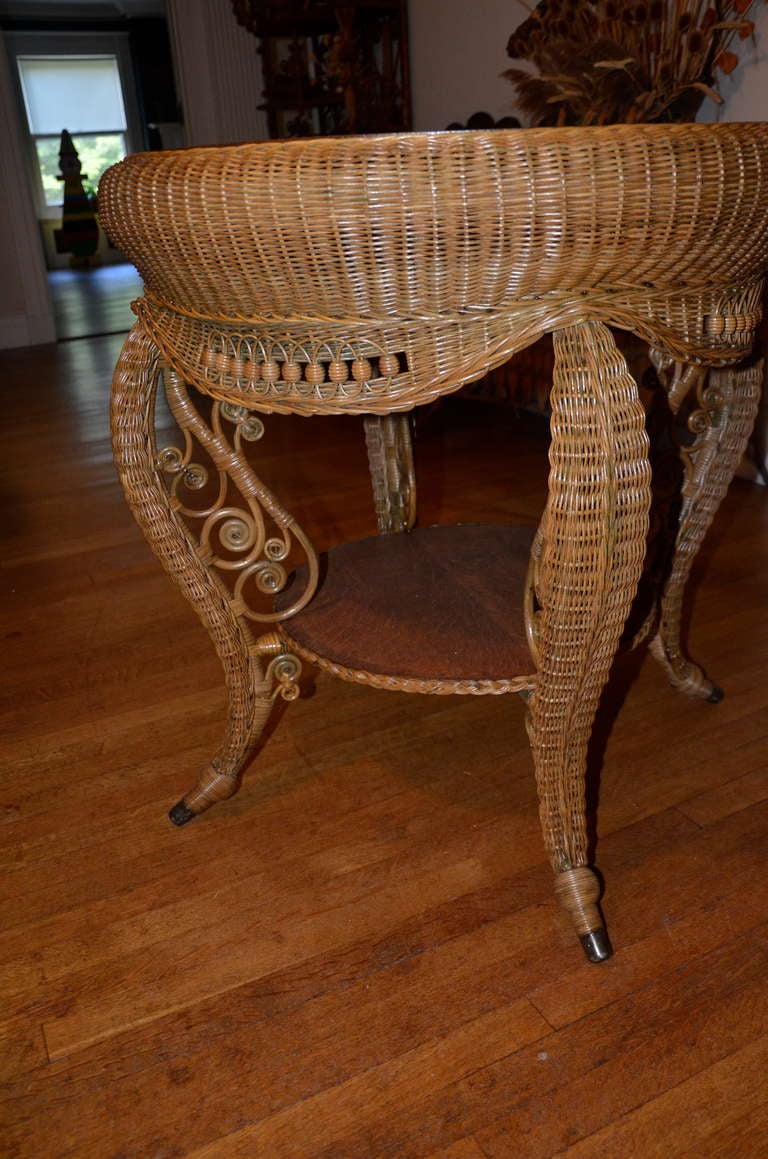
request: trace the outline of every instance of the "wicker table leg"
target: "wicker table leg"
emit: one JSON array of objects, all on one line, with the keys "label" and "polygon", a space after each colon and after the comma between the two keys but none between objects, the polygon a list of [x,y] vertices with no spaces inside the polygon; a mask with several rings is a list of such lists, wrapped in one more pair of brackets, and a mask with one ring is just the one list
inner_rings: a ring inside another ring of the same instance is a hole
[{"label": "wicker table leg", "polygon": [[197,785],[170,811],[171,820],[179,826],[237,790],[239,773],[272,708],[275,686],[286,689],[286,662],[275,647],[273,635],[257,642],[234,609],[230,595],[205,564],[203,554],[178,514],[178,504],[161,480],[153,429],[159,358],[157,349],[138,323],[126,341],[113,378],[111,413],[114,457],[129,505],[152,550],[198,614],[211,637],[223,667],[229,698],[228,717],[224,739],[216,755],[201,773]]},{"label": "wicker table leg", "polygon": [[528,727],[535,765],[544,838],[556,876],[556,896],[570,913],[590,961],[600,961],[612,953],[598,907],[599,888],[596,876],[588,866],[585,791],[587,748],[597,707],[640,576],[646,541],[650,500],[650,472],[643,411],[635,384],[607,326],[589,321],[554,333],[556,355],[552,396],[552,436],[549,495],[536,562],[537,679],[528,710]]},{"label": "wicker table leg", "polygon": [[717,703],[724,694],[685,653],[681,643],[681,612],[684,589],[697,553],[744,453],[757,414],[763,375],[763,363],[743,369],[712,370],[698,379],[696,405],[687,422],[696,437],[692,445],[681,450],[685,468],[681,510],[672,566],[661,596],[658,627],[649,649],[666,672],[671,684],[688,695]]},{"label": "wicker table leg", "polygon": [[385,415],[365,415],[364,425],[369,464],[378,528],[382,534],[410,530],[414,526],[416,509],[416,489],[411,440],[409,413]]}]

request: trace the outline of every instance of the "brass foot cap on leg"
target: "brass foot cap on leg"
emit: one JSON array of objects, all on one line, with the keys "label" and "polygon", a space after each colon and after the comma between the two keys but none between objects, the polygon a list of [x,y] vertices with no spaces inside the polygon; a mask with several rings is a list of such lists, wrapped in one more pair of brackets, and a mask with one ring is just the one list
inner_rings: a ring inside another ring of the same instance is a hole
[{"label": "brass foot cap on leg", "polygon": [[188,806],[183,798],[170,809],[168,816],[171,821],[175,826],[180,827],[186,824],[193,819],[196,815]]},{"label": "brass foot cap on leg", "polygon": [[715,704],[723,700],[725,694],[723,689],[719,686],[713,683],[709,694],[706,698],[707,702]]},{"label": "brass foot cap on leg", "polygon": [[588,960],[592,963],[599,963],[612,956],[613,950],[605,928],[599,927],[579,937]]}]

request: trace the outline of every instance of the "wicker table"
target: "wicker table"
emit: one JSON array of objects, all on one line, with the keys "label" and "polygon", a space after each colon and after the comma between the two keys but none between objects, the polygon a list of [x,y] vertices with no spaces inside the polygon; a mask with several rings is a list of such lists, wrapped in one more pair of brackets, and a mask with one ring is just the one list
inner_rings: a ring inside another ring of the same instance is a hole
[{"label": "wicker table", "polygon": [[[128,500],[154,552],[201,616],[221,657],[229,693],[228,724],[221,748],[170,816],[178,825],[232,794],[277,693],[294,698],[300,657],[348,680],[425,693],[524,693],[545,838],[560,901],[569,910],[591,961],[611,953],[598,908],[598,882],[587,861],[583,771],[593,718],[640,577],[648,524],[650,473],[643,407],[609,325],[626,329],[648,342],[672,412],[687,406],[690,432],[675,557],[659,598],[641,631],[672,684],[691,695],[715,701],[722,694],[680,650],[680,600],[692,560],[739,460],[755,414],[760,384],[759,367],[735,368],[751,348],[768,256],[768,125],[689,125],[434,134],[284,142],[133,156],[107,172],[100,188],[100,217],[111,237],[135,262],[147,287],[113,378],[114,451]],[[406,411],[480,376],[544,334],[554,334],[550,495],[536,536],[515,528],[443,528],[412,531],[414,490]],[[264,430],[259,413],[364,413],[380,530],[403,533],[343,545],[321,566],[306,534],[260,481],[245,452]],[[159,379],[183,436],[183,446],[156,449],[152,420]],[[193,392],[214,400],[201,411]]]}]

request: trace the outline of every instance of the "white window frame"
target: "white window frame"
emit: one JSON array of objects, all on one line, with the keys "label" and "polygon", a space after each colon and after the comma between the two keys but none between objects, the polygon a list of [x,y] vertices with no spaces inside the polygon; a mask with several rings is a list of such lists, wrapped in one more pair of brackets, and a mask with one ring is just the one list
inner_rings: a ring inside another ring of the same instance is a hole
[{"label": "white window frame", "polygon": [[60,207],[47,205],[39,169],[35,142],[36,136],[30,133],[17,62],[17,57],[74,57],[107,56],[116,58],[126,117],[125,144],[127,153],[135,152],[144,146],[135,79],[131,58],[128,33],[110,33],[77,31],[67,32],[30,32],[6,33],[5,37],[8,53],[11,58],[21,122],[26,134],[28,161],[35,192],[37,215],[40,220],[60,216]]}]

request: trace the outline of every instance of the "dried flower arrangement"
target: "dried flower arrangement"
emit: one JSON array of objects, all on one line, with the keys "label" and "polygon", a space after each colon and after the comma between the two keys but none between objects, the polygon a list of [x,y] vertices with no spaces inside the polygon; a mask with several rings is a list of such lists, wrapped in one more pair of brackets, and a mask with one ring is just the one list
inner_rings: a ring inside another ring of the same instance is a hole
[{"label": "dried flower arrangement", "polygon": [[513,59],[530,61],[537,70],[536,74],[516,66],[503,74],[515,87],[518,107],[534,125],[593,124],[693,120],[705,96],[721,104],[715,81],[718,72],[729,74],[739,62],[730,45],[735,37],[745,39],[753,34],[754,24],[746,17],[754,0],[542,0],[510,38],[506,51]]}]

